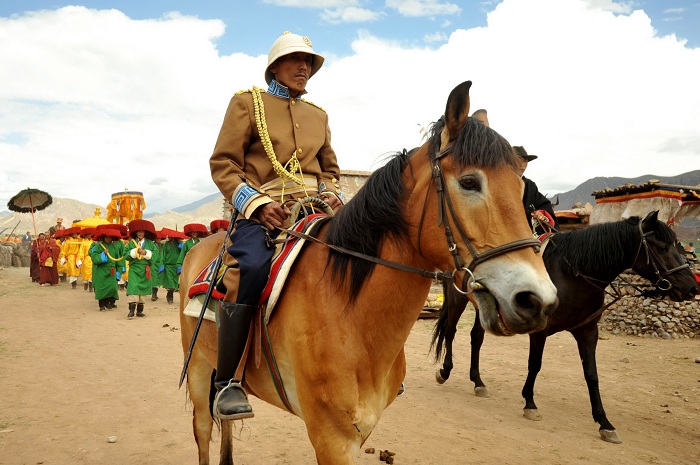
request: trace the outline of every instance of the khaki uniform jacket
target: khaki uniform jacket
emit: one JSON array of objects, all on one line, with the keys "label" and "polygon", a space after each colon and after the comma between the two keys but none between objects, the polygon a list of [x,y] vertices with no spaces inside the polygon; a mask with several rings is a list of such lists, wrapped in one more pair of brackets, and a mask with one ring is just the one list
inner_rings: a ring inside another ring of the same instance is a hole
[{"label": "khaki uniform jacket", "polygon": [[[323,184],[320,190],[329,190],[335,193],[340,191],[338,183],[340,172],[335,153],[331,145],[331,137],[327,114],[322,109],[302,100],[284,99],[261,91],[268,131],[278,161],[284,166],[296,150],[302,174],[315,176],[319,185]],[[213,180],[227,200],[233,204],[233,193],[243,181],[260,192],[263,185],[278,178],[262,144],[255,118],[255,111],[251,91],[243,91],[233,96],[228,107],[210,162]],[[274,200],[265,194],[262,199],[257,201],[241,214],[249,219],[255,208]],[[303,198],[305,193],[295,193],[290,198]]]}]

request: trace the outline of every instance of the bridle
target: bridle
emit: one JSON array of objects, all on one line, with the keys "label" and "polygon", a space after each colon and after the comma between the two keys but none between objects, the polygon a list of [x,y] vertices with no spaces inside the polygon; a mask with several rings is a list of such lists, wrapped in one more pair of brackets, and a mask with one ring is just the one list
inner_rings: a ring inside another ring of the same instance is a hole
[{"label": "bridle", "polygon": [[[642,223],[641,218],[638,224],[641,240],[633,263],[636,263],[643,247],[647,255],[646,262],[651,265],[657,278],[655,285],[660,291],[668,291],[673,287],[669,280],[665,278],[673,273],[690,267],[690,265],[687,261],[683,264],[671,269],[666,269],[661,262],[660,259],[651,248],[647,242],[646,237],[654,234],[654,231],[644,232],[642,228]],[[659,271],[659,267],[660,266],[663,272]],[[657,267],[657,261],[659,265]]]},{"label": "bridle", "polygon": [[[658,279],[654,286],[659,290],[665,292],[669,290],[673,287],[669,280],[665,278],[673,273],[691,267],[687,260],[686,263],[670,269],[665,268],[658,257],[651,248],[646,238],[656,232],[652,231],[644,232],[642,226],[643,221],[641,219],[637,225],[640,236],[640,242],[635,257],[632,262],[633,266],[639,258],[642,249],[645,249],[647,264],[651,265]],[[601,315],[604,311],[610,307],[623,297],[617,288],[613,287],[615,294],[609,293],[606,289],[592,281],[601,281],[576,272],[576,274],[582,278],[587,282],[612,297],[612,300],[575,326],[569,330],[578,328],[592,321]],[[640,296],[645,294],[635,285],[630,283],[636,290],[641,292]],[[659,271],[659,265],[664,272]],[[575,270],[570,263],[570,267]],[[658,267],[657,262],[660,262]]]},{"label": "bridle", "polygon": [[[440,162],[451,150],[451,146],[439,152],[431,153],[430,160],[432,167],[432,177],[435,184],[438,196],[438,225],[444,225],[448,248],[453,257],[455,267],[453,272],[433,271],[389,261],[325,242],[312,235],[290,229],[281,229],[290,236],[314,242],[325,246],[340,253],[353,256],[370,262],[413,273],[429,278],[439,280],[446,283],[452,283],[457,291],[465,295],[482,288],[476,280],[473,270],[480,264],[488,260],[513,251],[525,248],[532,248],[538,253],[540,249],[540,242],[533,238],[522,239],[498,246],[479,254],[466,234],[457,217],[448,190],[444,188],[445,182]],[[465,266],[465,261],[461,256],[453,235],[449,220],[450,217],[473,258],[469,266]],[[418,232],[418,247],[420,251],[420,239],[423,223],[427,208],[427,196],[431,190],[427,189]],[[454,274],[460,270],[466,271],[461,285],[466,291],[461,290],[455,283]],[[282,242],[289,239],[279,239],[272,242]]]},{"label": "bridle", "polygon": [[[474,275],[475,268],[488,260],[510,252],[526,248],[533,248],[534,252],[539,253],[541,244],[537,239],[531,238],[521,239],[498,246],[481,253],[477,252],[464,230],[457,216],[448,191],[445,187],[445,180],[440,161],[453,150],[451,145],[441,151],[431,152],[430,160],[432,165],[432,175],[438,195],[438,226],[444,225],[445,234],[449,249],[453,257],[455,270],[448,274],[455,289],[464,296],[481,288]],[[461,255],[455,242],[450,223],[450,216],[454,224],[455,228],[468,249],[472,259],[469,265],[465,267],[465,262]],[[462,282],[462,290],[454,282],[454,274],[460,270],[465,272]],[[419,250],[422,226],[427,204],[427,192],[418,234]]]}]

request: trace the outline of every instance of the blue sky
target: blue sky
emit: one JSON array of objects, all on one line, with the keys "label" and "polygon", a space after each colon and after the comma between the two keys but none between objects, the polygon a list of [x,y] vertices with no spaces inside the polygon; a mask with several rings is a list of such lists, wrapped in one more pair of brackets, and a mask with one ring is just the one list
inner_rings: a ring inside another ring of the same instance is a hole
[{"label": "blue sky", "polygon": [[[387,153],[420,144],[421,131],[440,116],[448,92],[462,80],[472,79],[472,109],[488,108],[491,125],[513,143],[541,156],[526,172],[549,195],[569,190],[593,176],[674,175],[700,168],[700,92],[700,1],[526,0],[478,1],[423,0],[111,1],[0,1],[0,134],[0,154],[5,165],[0,173],[0,212],[13,194],[25,187],[46,188],[52,195],[107,205],[110,193],[128,188],[145,192],[149,213],[174,208],[216,192],[207,163],[229,98],[236,90],[265,85],[262,77],[270,44],[285,30],[309,36],[316,50],[327,58],[323,69],[309,82],[307,98],[328,110],[335,149],[342,169],[373,170]],[[38,175],[37,166],[52,174],[47,178]],[[106,178],[93,175],[95,169],[110,173]]]}]

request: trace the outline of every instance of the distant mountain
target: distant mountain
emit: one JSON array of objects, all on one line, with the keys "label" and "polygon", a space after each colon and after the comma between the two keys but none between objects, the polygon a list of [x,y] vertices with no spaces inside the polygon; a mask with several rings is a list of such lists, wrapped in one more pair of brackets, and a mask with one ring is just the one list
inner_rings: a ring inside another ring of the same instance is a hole
[{"label": "distant mountain", "polygon": [[596,203],[592,193],[607,188],[613,189],[628,183],[636,185],[645,183],[652,179],[656,179],[665,184],[689,186],[700,186],[700,169],[675,176],[668,176],[645,175],[635,178],[609,177],[596,177],[588,180],[578,186],[573,190],[551,196],[550,199],[554,203],[558,200],[558,205],[553,208],[556,210],[567,210],[572,208],[575,203],[580,202],[583,206],[587,202],[594,206]]},{"label": "distant mountain", "polygon": [[[222,194],[218,193],[214,193],[199,200],[170,210],[171,211],[179,213],[189,212],[190,211],[195,210],[203,205],[211,202],[218,199],[223,199]],[[143,216],[147,219],[149,218],[163,213],[150,213]]]}]

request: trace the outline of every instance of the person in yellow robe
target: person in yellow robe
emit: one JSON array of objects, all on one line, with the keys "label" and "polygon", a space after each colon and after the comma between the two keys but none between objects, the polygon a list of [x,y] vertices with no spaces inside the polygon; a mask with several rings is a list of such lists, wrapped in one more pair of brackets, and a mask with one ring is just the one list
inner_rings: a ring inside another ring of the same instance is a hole
[{"label": "person in yellow robe", "polygon": [[68,281],[74,290],[77,286],[77,282],[80,272],[77,262],[83,240],[80,237],[81,227],[72,227],[62,231],[66,238],[61,247],[61,251],[59,257],[59,265],[64,267],[63,270]]},{"label": "person in yellow robe", "polygon": [[90,249],[93,243],[92,238],[96,228],[83,228],[81,232],[82,241],[80,250],[76,264],[79,268],[81,272],[81,277],[83,282],[83,286],[85,291],[93,292],[92,277],[92,260],[90,254]]}]

